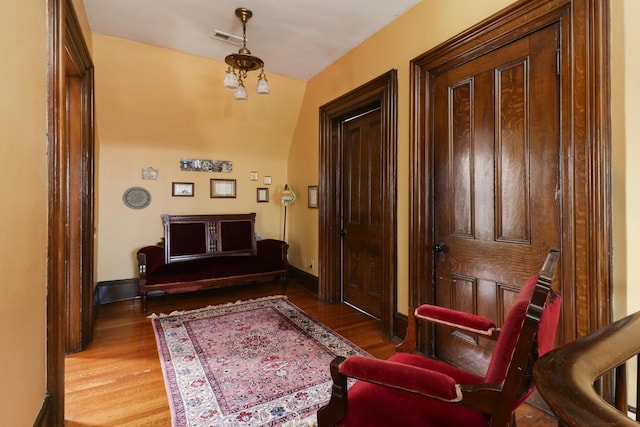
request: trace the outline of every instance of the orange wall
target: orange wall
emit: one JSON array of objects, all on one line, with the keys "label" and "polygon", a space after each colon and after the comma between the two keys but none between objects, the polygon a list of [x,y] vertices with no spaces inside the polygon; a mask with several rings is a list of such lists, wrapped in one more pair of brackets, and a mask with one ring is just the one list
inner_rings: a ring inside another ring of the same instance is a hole
[{"label": "orange wall", "polygon": [[[305,82],[267,73],[272,90],[270,96],[258,96],[254,91],[257,73],[251,73],[247,80],[249,101],[234,101],[232,93],[221,87],[226,68],[225,63],[99,34],[93,33],[93,46],[95,67],[97,132],[100,143],[100,159],[97,183],[99,195],[98,222],[98,281],[104,281],[137,277],[136,250],[142,246],[157,243],[163,235],[160,214],[242,213],[257,212],[256,231],[263,238],[277,238],[282,235],[283,208],[278,198],[287,178],[287,158],[305,87]],[[194,158],[233,161],[233,171],[229,173],[184,172],[179,169],[180,158]],[[146,209],[132,210],[125,206],[122,199],[123,192],[131,186],[143,186],[151,192],[152,202]],[[209,193],[210,178],[237,179],[237,199],[211,199]],[[171,197],[171,182],[194,182],[195,198]],[[269,188],[270,203],[256,203],[256,190],[259,186]],[[158,180],[142,180],[141,170],[150,166],[159,170]],[[250,181],[251,171],[259,172],[259,181]],[[264,175],[272,177],[272,185],[263,185]]]},{"label": "orange wall", "polygon": [[0,55],[3,59],[0,75],[0,193],[5,203],[0,212],[0,339],[0,364],[3,368],[0,383],[1,425],[22,426],[32,425],[45,397],[46,317],[47,214],[47,170],[46,149],[47,133],[46,110],[46,80],[47,42],[45,2],[27,2],[20,0],[5,0],[0,3],[0,27],[3,35],[0,39]]},{"label": "orange wall", "polygon": [[640,123],[637,116],[640,111],[640,84],[635,76],[640,65],[640,29],[637,24],[640,14],[640,3],[635,0],[617,0],[611,2],[611,56],[612,60],[611,75],[612,95],[611,99],[612,141],[612,172],[614,240],[614,291],[615,315],[619,318],[640,310],[640,265],[637,261],[640,257],[640,195],[637,185],[640,180],[640,171],[637,166],[640,162]]},{"label": "orange wall", "polygon": [[[466,0],[451,0],[444,2],[433,2],[423,1],[310,80],[308,86],[295,132],[289,158],[289,180],[294,188],[306,191],[306,186],[318,184],[318,137],[319,133],[318,110],[320,106],[337,98],[391,69],[398,69],[398,189],[397,210],[398,288],[398,311],[405,313],[408,302],[408,231],[409,148],[409,61],[414,58],[510,4],[513,0],[488,0],[480,2],[470,2]],[[296,266],[304,266],[306,271],[317,275],[317,267],[312,271],[304,261],[318,259],[318,211],[307,208],[304,201],[291,206],[291,237],[290,262]]]},{"label": "orange wall", "polygon": [[[640,196],[637,184],[640,180],[640,171],[637,166],[640,162],[640,123],[637,118],[640,111],[640,84],[635,76],[640,65],[640,29],[637,24],[640,14],[640,3],[636,0],[615,0],[610,2],[611,12],[611,75],[612,175],[613,256],[614,310],[614,318],[620,318],[640,310],[640,265],[637,261],[640,257]],[[629,384],[636,382],[636,363],[627,363]],[[635,389],[630,389],[628,398],[630,402],[636,401]]]},{"label": "orange wall", "polygon": [[[98,281],[134,277],[133,251],[142,244],[157,242],[161,234],[159,214],[165,212],[258,211],[258,232],[266,237],[282,236],[282,208],[274,196],[287,181],[300,197],[289,209],[288,221],[291,264],[317,276],[318,250],[318,210],[306,208],[306,187],[318,184],[318,108],[394,67],[398,70],[398,261],[399,311],[407,304],[408,251],[409,73],[410,60],[510,4],[512,0],[474,2],[455,0],[446,2],[422,2],[367,40],[306,83],[277,76],[268,76],[274,89],[271,96],[263,98],[253,95],[247,103],[236,103],[218,84],[225,66],[221,63],[96,34],[96,62],[98,137],[100,141],[99,186],[99,223],[99,267]],[[639,13],[635,0],[612,1],[612,172],[614,231],[614,299],[617,317],[640,308],[635,302],[640,285],[628,284],[627,277],[636,277],[628,260],[640,252],[639,240],[628,236],[637,234],[637,196],[625,183],[638,181],[635,169],[625,165],[637,163],[638,154],[630,142],[638,139],[637,123],[627,117],[638,109],[636,98],[627,94],[635,89],[629,71],[637,68],[638,46],[628,41],[638,39],[637,29],[628,23]],[[238,179],[239,201],[213,201],[207,197],[209,175],[176,171],[177,160],[184,156],[229,159],[234,161],[233,178]],[[145,211],[130,211],[121,202],[122,191],[132,185],[143,185],[152,190],[153,202]],[[196,182],[196,198],[192,200],[170,198],[170,182],[174,180]],[[265,174],[272,175],[271,202],[267,206],[254,204],[254,192]],[[140,168],[151,166],[161,169],[159,181],[141,181]],[[251,183],[246,176],[253,170],[260,172],[260,181]]]}]

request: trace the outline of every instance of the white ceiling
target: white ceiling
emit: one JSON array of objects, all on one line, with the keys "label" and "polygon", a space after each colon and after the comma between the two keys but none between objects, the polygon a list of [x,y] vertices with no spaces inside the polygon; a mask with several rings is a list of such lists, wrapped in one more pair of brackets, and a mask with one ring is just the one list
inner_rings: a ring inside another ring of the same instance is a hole
[{"label": "white ceiling", "polygon": [[242,24],[233,11],[239,7],[245,7],[253,11],[253,17],[247,22],[247,47],[265,62],[265,72],[279,74],[306,81],[419,2],[419,0],[180,0],[83,0],[92,31],[223,61],[226,55],[237,51],[239,47],[210,37],[214,29],[242,37]]}]

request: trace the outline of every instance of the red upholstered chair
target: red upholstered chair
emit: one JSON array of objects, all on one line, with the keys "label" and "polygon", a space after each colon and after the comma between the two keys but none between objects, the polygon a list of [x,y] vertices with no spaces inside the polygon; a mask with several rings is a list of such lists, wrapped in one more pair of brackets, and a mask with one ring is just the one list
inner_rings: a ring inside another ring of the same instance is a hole
[{"label": "red upholstered chair", "polygon": [[[405,341],[398,348],[398,352],[386,361],[362,356],[338,357],[331,364],[331,373],[334,381],[331,400],[328,405],[318,411],[318,426],[322,427],[338,425],[347,426],[456,426],[507,426],[515,424],[514,410],[533,392],[532,375],[533,365],[537,358],[552,348],[561,305],[561,298],[551,287],[559,254],[557,250],[551,249],[539,274],[526,281],[500,329],[492,321],[473,315],[430,305],[422,305],[409,315],[409,327]],[[414,354],[416,329],[415,323],[420,320],[426,320],[497,340],[486,374],[482,377],[420,354]],[[347,390],[347,378],[357,378],[356,383]]]}]

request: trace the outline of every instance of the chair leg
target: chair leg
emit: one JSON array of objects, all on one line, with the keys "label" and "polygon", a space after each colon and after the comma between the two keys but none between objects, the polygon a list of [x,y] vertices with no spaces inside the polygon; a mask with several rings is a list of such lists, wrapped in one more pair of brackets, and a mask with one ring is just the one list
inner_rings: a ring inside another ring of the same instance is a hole
[{"label": "chair leg", "polygon": [[516,422],[515,411],[509,414],[505,414],[504,411],[498,411],[494,413],[490,421],[490,427],[516,427]]},{"label": "chair leg", "polygon": [[415,313],[415,309],[410,307],[408,314],[408,325],[406,335],[404,341],[396,346],[396,351],[399,352],[411,353],[416,350],[417,342],[417,337],[416,339],[417,331]]},{"label": "chair leg", "polygon": [[282,275],[279,280],[280,280],[282,288],[282,294],[286,295],[288,287],[288,282],[287,275],[286,273]]},{"label": "chair leg", "polygon": [[332,391],[330,400],[328,404],[317,412],[317,417],[318,427],[335,427],[339,421],[345,417],[347,409],[347,377],[343,375],[339,372],[339,366],[346,358],[339,356],[330,363],[330,370],[333,381]]},{"label": "chair leg", "polygon": [[145,314],[147,313],[147,293],[145,292],[143,292],[141,296],[141,301],[142,313]]}]

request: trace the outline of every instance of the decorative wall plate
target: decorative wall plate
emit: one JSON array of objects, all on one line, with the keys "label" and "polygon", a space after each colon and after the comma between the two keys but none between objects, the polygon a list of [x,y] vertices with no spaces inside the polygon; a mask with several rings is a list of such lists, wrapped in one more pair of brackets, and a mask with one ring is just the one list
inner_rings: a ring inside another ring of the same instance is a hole
[{"label": "decorative wall plate", "polygon": [[132,209],[141,209],[145,208],[149,205],[151,200],[151,196],[148,190],[144,188],[140,187],[131,187],[124,192],[123,196],[123,200],[126,206]]}]

